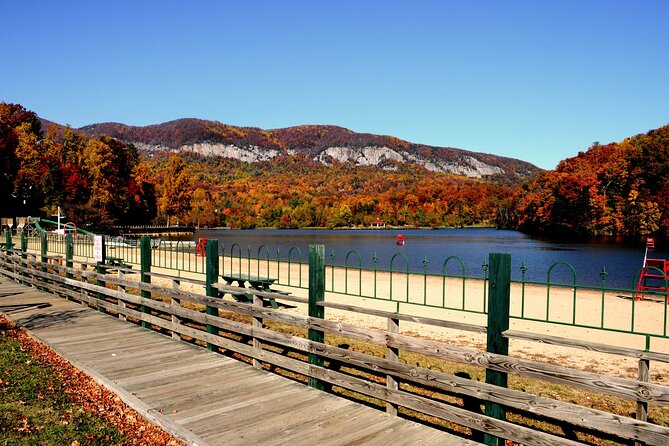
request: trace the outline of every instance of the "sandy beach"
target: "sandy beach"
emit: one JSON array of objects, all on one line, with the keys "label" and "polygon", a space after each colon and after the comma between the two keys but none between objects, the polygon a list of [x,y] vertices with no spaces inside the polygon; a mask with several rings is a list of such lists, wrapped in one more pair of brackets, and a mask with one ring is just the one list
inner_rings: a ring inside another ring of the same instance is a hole
[{"label": "sandy beach", "polygon": [[[646,335],[624,333],[631,331],[656,335],[650,339],[650,351],[669,353],[669,339],[662,339],[667,330],[667,308],[664,302],[653,300],[634,300],[632,295],[589,289],[575,289],[567,287],[511,284],[510,329],[569,338],[610,345],[641,349],[646,347]],[[440,276],[349,269],[326,266],[326,301],[485,326],[488,317],[484,313],[487,303],[487,283],[479,279],[447,278]],[[638,367],[637,359],[522,340],[510,339],[510,355],[534,359],[586,370],[636,379]],[[308,296],[308,264],[262,261],[225,257],[219,262],[219,274],[237,272],[278,279],[274,288],[304,297]],[[152,271],[179,277],[204,280],[204,258],[153,249]],[[485,335],[413,323],[401,322],[399,332],[445,341],[455,345],[485,349]],[[386,329],[387,319],[332,309],[326,309],[326,319],[382,329]],[[650,365],[650,380],[669,385],[669,365],[654,361]],[[182,289],[203,294],[203,287],[182,282]],[[119,254],[125,253],[126,261],[136,264],[133,250],[119,250]],[[306,314],[306,305],[299,305],[285,310]],[[76,260],[92,262],[90,258],[74,256]],[[168,280],[153,280],[158,283],[168,284]],[[54,246],[49,246],[54,250],[64,252]],[[198,271],[188,273],[184,268]]]}]

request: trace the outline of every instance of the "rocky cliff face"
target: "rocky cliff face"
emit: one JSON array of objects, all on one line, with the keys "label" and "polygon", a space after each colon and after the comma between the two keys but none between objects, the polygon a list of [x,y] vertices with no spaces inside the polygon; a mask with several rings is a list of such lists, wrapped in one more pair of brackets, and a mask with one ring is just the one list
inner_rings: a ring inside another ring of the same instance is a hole
[{"label": "rocky cliff face", "polygon": [[395,150],[388,147],[364,147],[360,148],[342,147],[330,147],[320,153],[313,159],[327,165],[333,160],[343,163],[351,163],[361,166],[375,165],[391,169],[393,165],[389,162],[416,164],[434,172],[450,173],[477,178],[505,173],[501,167],[489,165],[470,156],[462,156],[458,161],[432,160],[426,159],[404,150]]},{"label": "rocky cliff face", "polygon": [[[505,170],[498,166],[489,165],[470,156],[463,156],[457,161],[430,161],[405,151],[399,151],[386,147],[328,147],[311,159],[326,165],[331,165],[334,160],[340,163],[350,163],[360,166],[378,166],[388,170],[395,170],[395,163],[407,163],[421,166],[430,171],[455,174],[475,178],[504,174]],[[153,145],[131,141],[139,150],[148,152],[167,151],[178,152],[182,151],[194,153],[206,156],[219,156],[251,163],[271,160],[283,154],[282,151],[255,146],[239,147],[229,144],[201,143],[184,145],[175,149],[160,145]],[[289,150],[288,154],[295,154],[296,150]]]},{"label": "rocky cliff face", "polygon": [[194,153],[206,156],[219,156],[227,158],[231,158],[250,163],[255,162],[268,161],[282,154],[279,150],[262,148],[256,146],[240,147],[230,144],[206,143],[187,144],[175,149],[160,145],[153,145],[140,142],[131,142],[141,151],[149,152],[168,151],[178,152],[182,151]]}]

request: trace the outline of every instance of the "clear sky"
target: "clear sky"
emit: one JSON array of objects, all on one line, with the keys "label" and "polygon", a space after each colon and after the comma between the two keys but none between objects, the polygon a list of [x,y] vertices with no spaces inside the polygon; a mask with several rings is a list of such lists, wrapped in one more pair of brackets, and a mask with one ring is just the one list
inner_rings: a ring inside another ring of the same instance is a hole
[{"label": "clear sky", "polygon": [[68,1],[0,0],[0,101],[20,103],[44,118],[76,127],[98,122],[117,121],[132,125],[147,125],[185,117],[217,120],[229,124],[269,129],[304,124],[333,124],[364,132],[391,135],[417,143],[455,147],[522,159],[551,170],[560,160],[587,149],[595,141],[607,144],[669,123],[669,1],[526,0],[416,1],[369,0],[239,1]]}]

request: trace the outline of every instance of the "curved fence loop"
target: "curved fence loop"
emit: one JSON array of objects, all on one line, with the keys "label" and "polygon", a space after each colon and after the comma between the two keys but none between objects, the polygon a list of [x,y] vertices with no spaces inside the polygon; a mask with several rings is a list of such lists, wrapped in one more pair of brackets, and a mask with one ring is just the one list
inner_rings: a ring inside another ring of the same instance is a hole
[{"label": "curved fence loop", "polygon": [[[547,279],[546,286],[547,290],[546,309],[546,321],[550,321],[550,293],[552,285],[571,285],[573,288],[573,300],[572,323],[575,323],[576,313],[576,284],[577,280],[575,268],[567,262],[563,261],[559,261],[552,264],[547,271]],[[572,277],[572,283],[570,284],[564,283],[560,284],[551,282],[551,276],[554,269],[559,266],[566,266],[571,273]]]},{"label": "curved fence loop", "polygon": [[298,246],[294,246],[289,249],[288,255],[288,285],[291,285],[291,276],[292,264],[294,260],[293,256],[296,251],[298,257],[297,261],[298,269],[298,286],[301,286],[302,282],[302,269],[301,265],[302,259],[302,253]]},{"label": "curved fence loop", "polygon": [[391,257],[389,269],[390,279],[389,289],[390,293],[390,300],[393,300],[393,273],[402,271],[395,271],[394,267],[395,259],[399,258],[403,259],[405,267],[404,269],[404,273],[406,276],[406,295],[407,301],[409,296],[409,261],[407,256],[403,253],[396,253]]},{"label": "curved fence loop", "polygon": [[[270,272],[270,256],[268,247],[263,244],[258,247],[257,252],[256,258],[257,264],[257,276],[260,277],[261,260],[265,260],[266,262],[265,276],[269,278]],[[261,259],[261,254],[264,249],[265,257]]]},{"label": "curved fence loop", "polygon": [[549,285],[553,284],[551,281],[551,275],[554,269],[559,266],[565,266],[571,271],[572,275],[572,281],[571,285],[576,285],[576,281],[577,281],[575,268],[567,262],[563,261],[559,261],[552,264],[549,268],[547,272],[547,284]]},{"label": "curved fence loop", "polygon": [[[362,295],[362,257],[357,251],[353,250],[348,252],[345,258],[344,268],[345,276],[345,293],[348,294],[348,273],[349,267],[358,269],[358,295]],[[353,253],[357,258],[357,265],[349,265],[349,259]]]},{"label": "curved fence loop", "polygon": [[[442,265],[442,307],[447,309],[446,300],[446,290],[447,286],[446,279],[448,277],[456,278],[460,278],[462,282],[461,284],[462,290],[462,297],[459,309],[464,310],[465,306],[466,287],[465,276],[465,266],[464,262],[460,257],[454,256],[450,256],[445,259]],[[447,272],[449,262],[454,262],[460,266],[460,275],[449,275]]]},{"label": "curved fence loop", "polygon": [[238,254],[237,258],[238,266],[238,274],[242,275],[241,274],[242,262],[242,252],[241,247],[238,243],[233,243],[230,248],[230,272],[234,272],[233,260],[235,256],[235,248],[237,248]]}]

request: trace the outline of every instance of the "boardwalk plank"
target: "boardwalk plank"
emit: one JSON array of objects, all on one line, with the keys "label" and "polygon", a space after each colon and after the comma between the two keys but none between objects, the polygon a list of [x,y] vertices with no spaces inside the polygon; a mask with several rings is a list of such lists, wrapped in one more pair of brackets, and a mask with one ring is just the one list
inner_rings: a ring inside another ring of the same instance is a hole
[{"label": "boardwalk plank", "polygon": [[226,359],[215,357],[213,357],[206,360],[181,364],[171,368],[163,369],[150,373],[146,373],[139,376],[129,377],[116,380],[118,385],[129,386],[140,384],[144,384],[164,378],[169,378],[173,376],[183,376],[187,378],[188,373],[206,369],[212,367],[219,367]]},{"label": "boardwalk plank", "polygon": [[[149,374],[151,378],[146,379],[146,374],[135,378],[135,382],[131,383],[126,380],[122,381],[125,388],[132,391],[150,386],[157,387],[157,386],[172,385],[201,378],[209,379],[210,380],[219,378],[219,372],[223,372],[228,369],[225,364],[217,363],[212,363],[211,367],[202,367],[194,368],[200,364],[191,365],[191,368],[177,373],[170,373],[170,369],[165,369]],[[121,383],[117,379],[117,384]]]},{"label": "boardwalk plank", "polygon": [[59,353],[113,391],[143,415],[191,445],[292,445],[296,446],[356,444],[365,445],[437,444],[460,445],[471,444],[461,439],[422,425],[391,417],[374,409],[312,389],[288,379],[262,371],[194,345],[181,342],[124,322],[114,317],[45,292],[19,285],[0,277],[0,310],[26,304],[50,304],[46,307],[5,312],[9,318],[26,327],[33,336],[50,345]]}]

